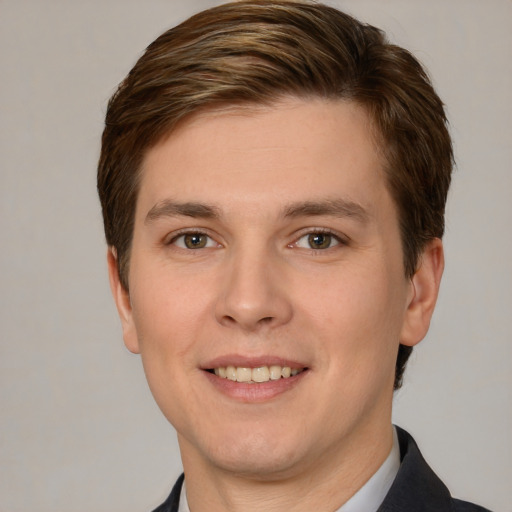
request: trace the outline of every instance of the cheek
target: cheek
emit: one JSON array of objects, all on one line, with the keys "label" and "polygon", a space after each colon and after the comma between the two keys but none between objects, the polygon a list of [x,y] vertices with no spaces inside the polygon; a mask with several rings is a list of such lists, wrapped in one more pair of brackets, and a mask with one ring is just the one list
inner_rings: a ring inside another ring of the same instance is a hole
[{"label": "cheek", "polygon": [[133,286],[132,305],[134,321],[139,339],[141,354],[143,358],[154,357],[163,369],[167,363],[175,364],[178,358],[185,364],[192,364],[186,358],[192,343],[200,337],[200,333],[205,327],[206,316],[210,307],[208,296],[204,287],[199,283],[175,276],[171,279],[160,273],[158,277],[150,276],[144,276]]},{"label": "cheek", "polygon": [[310,291],[304,290],[298,296],[302,297],[301,306],[301,315],[310,325],[314,325],[321,341],[318,348],[330,361],[329,366],[336,369],[340,375],[350,375],[351,379],[361,380],[366,379],[385,378],[394,368],[404,314],[403,286],[389,279],[389,275],[383,269],[379,272],[374,272],[369,277],[367,272],[344,274],[329,278],[329,281],[311,283]]},{"label": "cheek", "polygon": [[[179,423],[188,417],[185,411],[201,401],[193,382],[197,371],[197,354],[194,349],[198,339],[205,339],[205,329],[204,312],[206,307],[200,296],[194,296],[187,284],[187,294],[178,286],[165,286],[160,278],[159,285],[148,288],[138,287],[133,299],[133,309],[134,321],[139,339],[140,353],[147,381],[156,402],[164,415],[177,428],[186,428]],[[199,416],[201,411],[194,411],[193,416]]]},{"label": "cheek", "polygon": [[399,342],[399,326],[401,322],[400,308],[394,299],[392,291],[386,286],[365,287],[362,282],[347,294],[347,286],[339,287],[337,296],[333,294],[328,295],[323,309],[317,308],[317,318],[322,318],[317,328],[323,332],[318,344],[318,352],[322,353],[322,367],[326,368],[325,381],[331,383],[331,390],[325,400],[333,414],[328,419],[329,424],[325,427],[335,430],[340,427],[334,419],[350,415],[354,417],[365,417],[369,414],[380,413],[391,401],[395,371],[396,358]]},{"label": "cheek", "polygon": [[372,331],[383,334],[399,333],[403,319],[405,299],[403,284],[392,280],[385,270],[369,272],[364,268],[357,272],[331,272],[324,276],[317,276],[313,280],[298,282],[295,296],[301,310],[312,319],[321,319],[320,324],[328,329],[339,328],[341,336],[344,332],[359,333],[368,333]]}]

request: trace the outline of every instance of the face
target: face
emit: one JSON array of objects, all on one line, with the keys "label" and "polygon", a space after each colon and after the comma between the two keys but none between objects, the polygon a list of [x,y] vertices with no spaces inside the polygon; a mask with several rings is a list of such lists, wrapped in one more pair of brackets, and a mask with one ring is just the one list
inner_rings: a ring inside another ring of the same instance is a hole
[{"label": "face", "polygon": [[385,183],[382,162],[370,134],[369,121],[364,111],[349,102],[306,101],[290,99],[270,107],[209,112],[196,116],[146,154],[135,218],[129,277],[129,297],[120,284],[111,255],[111,280],[129,350],[140,353],[151,391],[164,414],[177,430],[185,468],[194,464],[268,478],[349,460],[370,440],[380,439],[389,430],[395,361],[399,343],[414,344],[424,335],[431,313],[423,299],[435,272],[416,282],[405,277],[397,213]]}]

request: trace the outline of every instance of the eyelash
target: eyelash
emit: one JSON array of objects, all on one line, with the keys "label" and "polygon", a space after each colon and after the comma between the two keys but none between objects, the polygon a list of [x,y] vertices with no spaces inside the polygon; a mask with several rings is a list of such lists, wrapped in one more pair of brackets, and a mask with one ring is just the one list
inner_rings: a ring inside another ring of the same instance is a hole
[{"label": "eyelash", "polygon": [[[331,237],[331,241],[337,242],[333,245],[329,244],[327,248],[301,247],[303,249],[312,251],[316,253],[323,252],[338,246],[348,245],[348,239],[345,237],[328,229],[322,228],[310,228],[310,229],[301,233],[294,241],[286,246],[290,248],[297,247],[301,248],[298,244],[300,240],[313,235],[319,235]],[[194,250],[205,249],[212,248],[213,245],[191,248],[193,247],[183,247],[176,244],[176,243],[180,238],[184,238],[188,235],[190,236],[205,237],[209,238],[206,244],[211,244],[212,241],[218,248],[222,246],[205,230],[183,230],[173,234],[171,238],[165,241],[165,245],[174,245],[180,249],[193,251]],[[183,245],[186,245],[184,241]]]}]

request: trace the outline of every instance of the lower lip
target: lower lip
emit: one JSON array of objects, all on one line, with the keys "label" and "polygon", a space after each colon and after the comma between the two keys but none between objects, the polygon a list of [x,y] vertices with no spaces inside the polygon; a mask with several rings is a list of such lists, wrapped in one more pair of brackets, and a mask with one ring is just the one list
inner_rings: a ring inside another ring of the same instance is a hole
[{"label": "lower lip", "polygon": [[216,376],[216,375],[207,371],[203,371],[204,375],[215,388],[223,394],[232,399],[247,403],[255,403],[268,401],[292,389],[302,381],[308,372],[308,370],[304,370],[295,376],[261,383],[243,383]]}]

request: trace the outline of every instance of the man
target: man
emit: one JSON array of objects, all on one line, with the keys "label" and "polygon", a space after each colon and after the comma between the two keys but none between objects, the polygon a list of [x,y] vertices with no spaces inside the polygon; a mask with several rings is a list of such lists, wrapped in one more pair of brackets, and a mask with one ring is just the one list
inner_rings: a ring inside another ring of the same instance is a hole
[{"label": "man", "polygon": [[98,173],[98,188],[103,210],[111,285],[129,351],[140,353],[151,391],[165,416],[176,428],[185,473],[158,511],[289,510],[294,511],[485,510],[454,499],[424,461],[410,435],[391,425],[392,399],[413,346],[426,335],[436,300],[444,264],[442,242],[445,203],[452,169],[452,151],[443,107],[420,64],[406,51],[387,42],[380,31],[322,4],[281,1],[242,1],[204,11],[164,34],[151,44],[109,102]]}]

